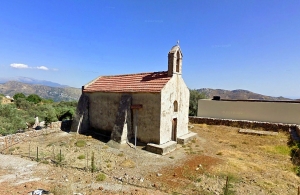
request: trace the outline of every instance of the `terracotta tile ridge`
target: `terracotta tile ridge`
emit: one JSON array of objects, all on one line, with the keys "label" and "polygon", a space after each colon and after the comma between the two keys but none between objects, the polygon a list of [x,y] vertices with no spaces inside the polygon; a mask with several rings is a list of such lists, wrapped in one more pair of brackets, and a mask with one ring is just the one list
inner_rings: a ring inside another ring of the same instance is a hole
[{"label": "terracotta tile ridge", "polygon": [[89,86],[96,82],[96,81],[102,77],[103,76],[98,76],[98,77],[89,82],[83,86],[84,88],[84,89]]},{"label": "terracotta tile ridge", "polygon": [[126,74],[112,75],[106,75],[101,77],[118,77],[127,76],[142,75],[154,74],[161,73],[166,73],[169,71],[156,71],[154,72],[146,72],[136,73]]}]

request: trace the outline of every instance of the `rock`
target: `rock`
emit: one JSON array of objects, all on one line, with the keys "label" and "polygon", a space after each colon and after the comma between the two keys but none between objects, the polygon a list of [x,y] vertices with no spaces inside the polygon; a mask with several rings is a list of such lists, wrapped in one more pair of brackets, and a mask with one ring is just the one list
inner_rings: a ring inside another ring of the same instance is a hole
[{"label": "rock", "polygon": [[155,174],[159,177],[163,175],[160,173]]},{"label": "rock", "polygon": [[128,180],[129,178],[129,177],[125,172],[124,178]]}]

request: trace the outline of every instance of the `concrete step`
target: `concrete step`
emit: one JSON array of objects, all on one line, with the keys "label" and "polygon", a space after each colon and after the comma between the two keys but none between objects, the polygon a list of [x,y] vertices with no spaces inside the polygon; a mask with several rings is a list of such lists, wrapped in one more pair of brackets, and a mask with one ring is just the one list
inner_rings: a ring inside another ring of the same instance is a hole
[{"label": "concrete step", "polygon": [[196,134],[198,133],[190,132],[177,138],[177,142],[178,144],[182,144],[183,145],[187,143],[198,135]]},{"label": "concrete step", "polygon": [[147,144],[146,149],[147,151],[157,154],[164,155],[173,151],[176,149],[177,142],[173,141],[169,141],[169,142],[160,145],[151,143]]}]

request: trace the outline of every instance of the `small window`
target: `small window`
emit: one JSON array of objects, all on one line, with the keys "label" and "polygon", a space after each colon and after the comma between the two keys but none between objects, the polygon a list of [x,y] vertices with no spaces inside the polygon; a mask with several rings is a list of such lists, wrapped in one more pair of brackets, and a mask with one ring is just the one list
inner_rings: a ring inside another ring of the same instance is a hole
[{"label": "small window", "polygon": [[180,55],[179,51],[177,51],[176,58],[177,58],[176,61],[176,72],[178,72],[179,74],[180,62]]},{"label": "small window", "polygon": [[178,112],[178,102],[175,100],[173,104],[174,110],[174,112]]}]

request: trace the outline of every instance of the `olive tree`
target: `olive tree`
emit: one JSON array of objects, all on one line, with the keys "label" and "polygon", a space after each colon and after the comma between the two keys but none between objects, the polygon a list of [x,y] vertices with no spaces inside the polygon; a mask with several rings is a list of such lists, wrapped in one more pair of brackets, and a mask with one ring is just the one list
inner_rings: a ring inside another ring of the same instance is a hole
[{"label": "olive tree", "polygon": [[203,99],[207,98],[206,95],[207,94],[201,93],[200,92],[196,90],[191,90],[190,88],[190,98],[189,111],[189,115],[192,116],[196,116],[197,114],[198,105],[198,101],[199,99]]}]

